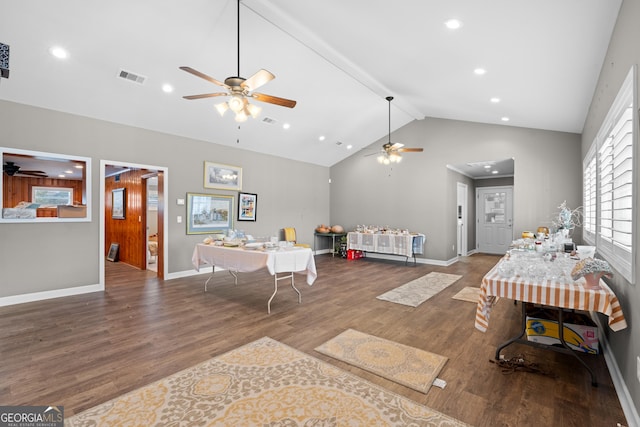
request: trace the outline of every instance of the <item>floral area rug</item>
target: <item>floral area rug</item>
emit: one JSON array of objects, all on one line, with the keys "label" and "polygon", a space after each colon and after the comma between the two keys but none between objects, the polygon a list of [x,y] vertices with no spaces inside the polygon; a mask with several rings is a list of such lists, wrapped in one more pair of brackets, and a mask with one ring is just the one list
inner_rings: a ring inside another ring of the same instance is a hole
[{"label": "floral area rug", "polygon": [[421,392],[426,393],[447,361],[446,357],[353,330],[348,329],[315,349],[316,351],[373,373],[385,378]]},{"label": "floral area rug", "polygon": [[452,298],[464,301],[472,302],[477,304],[479,298],[480,288],[472,287],[465,287],[456,294]]},{"label": "floral area rug", "polygon": [[66,426],[222,426],[438,426],[468,426],[463,423],[427,407],[390,392],[326,363],[269,338],[265,337],[258,340],[71,417],[64,422]]},{"label": "floral area rug", "polygon": [[409,306],[416,307],[435,295],[461,278],[463,276],[436,272],[430,273],[376,297],[378,299],[388,301]]}]

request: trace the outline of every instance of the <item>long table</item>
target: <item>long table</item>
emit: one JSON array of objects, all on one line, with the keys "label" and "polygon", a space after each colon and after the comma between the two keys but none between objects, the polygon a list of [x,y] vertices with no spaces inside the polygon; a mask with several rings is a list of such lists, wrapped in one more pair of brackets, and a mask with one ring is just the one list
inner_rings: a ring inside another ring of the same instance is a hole
[{"label": "long table", "polygon": [[[274,278],[274,291],[268,301],[268,313],[270,313],[270,305],[278,290],[278,280],[291,279],[291,286],[298,295],[299,304],[301,300],[301,293],[295,286],[293,273],[305,274],[307,284],[311,286],[317,277],[317,273],[313,254],[310,248],[296,247],[279,248],[273,251],[237,248],[209,245],[201,243],[195,246],[192,258],[192,263],[197,271],[204,267],[213,267],[212,275],[207,279],[204,286],[206,293],[208,283],[217,267],[227,270],[233,275],[237,284],[237,272],[251,272],[266,268]],[[284,276],[277,276],[280,274],[287,274]]]},{"label": "long table", "polygon": [[422,254],[425,239],[425,235],[419,233],[405,234],[368,233],[352,232],[347,233],[347,241],[348,249],[355,250],[360,250],[364,252],[370,252],[405,256],[405,265],[410,257],[413,257],[414,265],[416,264],[416,254]]},{"label": "long table", "polygon": [[[500,265],[509,258],[504,256],[482,279],[476,313],[475,322],[475,328],[485,333],[488,328],[491,310],[498,300],[503,297],[522,302],[522,326],[518,335],[499,345],[496,350],[495,359],[499,361],[501,350],[513,343],[517,343],[554,350],[573,355],[591,373],[592,385],[597,386],[594,373],[575,351],[571,350],[564,340],[563,333],[563,309],[569,309],[600,312],[608,316],[608,326],[615,332],[626,328],[627,324],[618,300],[613,291],[601,280],[599,289],[588,289],[583,286],[584,278],[577,281],[554,279],[534,280],[516,275],[508,277],[501,275]],[[562,347],[552,347],[522,339],[526,332],[526,303],[532,303],[554,308],[558,315],[558,321],[559,337]]]}]

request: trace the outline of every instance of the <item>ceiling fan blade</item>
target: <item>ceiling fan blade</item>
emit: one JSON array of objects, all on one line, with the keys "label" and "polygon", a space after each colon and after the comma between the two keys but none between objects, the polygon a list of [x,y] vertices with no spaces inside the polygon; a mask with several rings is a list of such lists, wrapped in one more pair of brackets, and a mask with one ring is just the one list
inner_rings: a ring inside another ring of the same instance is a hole
[{"label": "ceiling fan blade", "polygon": [[211,93],[207,94],[201,94],[197,95],[183,96],[184,99],[193,100],[198,99],[215,97],[220,96],[227,96],[230,94],[226,93]]},{"label": "ceiling fan blade", "polygon": [[405,145],[401,143],[393,143],[391,147],[391,149],[396,150],[401,148]]},{"label": "ceiling fan blade", "polygon": [[395,151],[399,152],[423,152],[423,148],[400,148]]},{"label": "ceiling fan blade", "polygon": [[223,87],[228,88],[226,84],[219,81],[190,67],[185,66],[181,66],[180,69],[206,80],[210,82]]},{"label": "ceiling fan blade", "polygon": [[253,75],[244,81],[240,86],[245,88],[250,91],[256,90],[258,88],[262,86],[275,78],[275,75],[268,71],[263,69],[261,69]]},{"label": "ceiling fan blade", "polygon": [[286,107],[291,108],[295,107],[296,101],[259,93],[253,93],[251,96],[256,99],[256,100],[273,104]]}]

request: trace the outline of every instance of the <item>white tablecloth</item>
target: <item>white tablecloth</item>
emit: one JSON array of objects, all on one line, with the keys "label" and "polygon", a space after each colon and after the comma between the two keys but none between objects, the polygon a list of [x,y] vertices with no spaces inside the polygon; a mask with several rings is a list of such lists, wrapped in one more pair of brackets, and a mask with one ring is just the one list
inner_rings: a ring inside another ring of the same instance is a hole
[{"label": "white tablecloth", "polygon": [[266,267],[271,276],[279,273],[292,272],[306,274],[307,284],[312,285],[317,277],[317,273],[313,254],[310,248],[297,247],[281,248],[277,251],[247,250],[240,248],[232,248],[202,244],[196,244],[192,257],[192,263],[197,271],[204,266],[214,266],[238,272],[252,272]]},{"label": "white tablecloth", "polygon": [[359,250],[367,252],[374,252],[399,255],[411,257],[415,254],[422,254],[423,250],[425,234],[377,234],[367,233],[349,232],[347,237],[348,249]]}]

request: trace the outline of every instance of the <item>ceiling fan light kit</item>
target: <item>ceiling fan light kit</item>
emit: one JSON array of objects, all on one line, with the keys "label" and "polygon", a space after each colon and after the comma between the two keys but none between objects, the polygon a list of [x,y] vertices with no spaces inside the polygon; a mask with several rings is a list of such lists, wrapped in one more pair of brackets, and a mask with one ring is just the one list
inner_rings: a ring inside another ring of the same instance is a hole
[{"label": "ceiling fan light kit", "polygon": [[295,107],[296,101],[264,94],[252,92],[252,91],[274,79],[275,75],[266,70],[262,69],[247,79],[240,77],[240,0],[237,0],[237,76],[226,78],[223,83],[213,78],[190,67],[183,66],[179,68],[196,76],[222,87],[226,88],[228,92],[183,96],[184,99],[190,100],[221,96],[231,96],[229,100],[215,105],[216,110],[223,117],[227,110],[235,112],[235,122],[245,122],[249,116],[257,118],[261,111],[261,107],[250,103],[249,98],[255,99],[257,101],[269,103],[290,108]]},{"label": "ceiling fan light kit", "polygon": [[383,145],[383,150],[377,158],[378,163],[385,165],[388,165],[392,163],[400,163],[402,159],[401,152],[422,152],[423,148],[403,148],[405,144],[397,143],[391,143],[390,133],[391,135],[391,101],[394,99],[391,95],[385,98],[389,104],[389,121],[388,142]]}]

